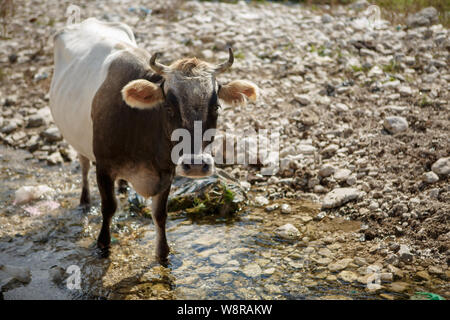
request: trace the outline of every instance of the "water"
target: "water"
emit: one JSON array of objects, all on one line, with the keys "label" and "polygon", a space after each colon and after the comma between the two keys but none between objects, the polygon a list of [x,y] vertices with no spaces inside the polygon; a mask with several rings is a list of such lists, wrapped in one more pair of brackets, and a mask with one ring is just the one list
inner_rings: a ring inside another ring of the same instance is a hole
[{"label": "water", "polygon": [[[377,298],[377,294],[368,294],[362,285],[347,285],[336,281],[330,282],[319,276],[320,268],[313,274],[308,267],[311,262],[302,242],[283,241],[274,235],[274,229],[285,223],[293,223],[299,217],[295,215],[279,215],[275,218],[262,209],[248,208],[233,216],[213,216],[203,217],[181,213],[169,213],[167,232],[171,253],[169,257],[170,263],[167,267],[160,266],[154,257],[155,231],[151,219],[131,213],[127,208],[127,196],[118,196],[121,204],[112,224],[113,243],[110,258],[104,259],[98,258],[95,243],[101,224],[98,192],[91,171],[91,190],[94,207],[86,214],[77,208],[80,191],[80,173],[76,163],[57,168],[26,160],[27,153],[0,147],[1,154],[0,215],[0,264],[6,264],[30,267],[33,280],[27,285],[5,292],[5,299],[37,298],[42,299],[309,299],[332,295],[357,299]],[[54,199],[61,207],[50,212],[34,215],[25,212],[24,206],[12,206],[14,193],[20,186],[46,184],[58,191]],[[48,270],[54,265],[66,269],[72,265],[80,269],[80,289],[68,289],[66,280],[59,283],[50,281]],[[294,210],[304,216],[314,216],[318,207],[310,202],[290,202]],[[315,230],[311,227],[304,230],[314,241]]]}]

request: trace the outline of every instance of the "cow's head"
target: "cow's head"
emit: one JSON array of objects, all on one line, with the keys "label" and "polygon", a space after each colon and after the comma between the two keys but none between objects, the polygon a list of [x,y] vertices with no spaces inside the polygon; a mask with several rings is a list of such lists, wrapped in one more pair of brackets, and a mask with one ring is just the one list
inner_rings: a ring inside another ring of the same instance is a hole
[{"label": "cow's head", "polygon": [[232,66],[234,59],[233,53],[230,47],[228,61],[218,65],[213,65],[195,58],[187,58],[176,61],[169,66],[156,62],[157,53],[150,58],[150,67],[164,79],[163,83],[159,85],[143,79],[135,80],[127,84],[122,91],[123,100],[131,107],[145,109],[160,107],[161,112],[165,112],[169,130],[171,132],[176,129],[184,129],[190,132],[191,153],[181,153],[177,161],[176,174],[191,177],[202,177],[210,175],[214,172],[214,162],[211,155],[201,152],[210,141],[204,141],[200,136],[201,145],[197,147],[194,141],[194,124],[201,122],[202,134],[209,129],[215,129],[220,105],[219,101],[232,105],[244,105],[247,99],[256,100],[258,93],[258,87],[249,81],[239,80],[232,81],[227,84],[220,85],[215,77]]}]

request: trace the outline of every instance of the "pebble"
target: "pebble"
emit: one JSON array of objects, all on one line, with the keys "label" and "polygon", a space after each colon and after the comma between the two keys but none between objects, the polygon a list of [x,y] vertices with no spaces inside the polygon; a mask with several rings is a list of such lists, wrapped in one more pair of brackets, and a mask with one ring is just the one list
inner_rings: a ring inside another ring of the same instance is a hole
[{"label": "pebble", "polygon": [[335,208],[340,206],[350,201],[358,199],[360,196],[360,192],[358,189],[352,188],[337,188],[327,194],[326,195],[322,202],[322,208],[325,209]]},{"label": "pebble", "polygon": [[318,173],[320,177],[327,177],[333,175],[335,171],[336,170],[334,166],[328,164],[324,164],[320,169]]},{"label": "pebble", "polygon": [[413,258],[413,256],[410,251],[410,248],[406,245],[402,244],[401,246],[400,244],[400,248],[397,254],[401,261],[408,263],[412,262]]},{"label": "pebble", "polygon": [[262,196],[259,196],[255,197],[254,201],[256,206],[257,206],[261,207],[269,204],[269,200],[266,198]]},{"label": "pebble", "polygon": [[425,173],[423,178],[424,182],[428,183],[429,184],[435,183],[435,182],[439,181],[439,176],[435,173],[432,171]]},{"label": "pebble", "polygon": [[402,132],[408,129],[408,123],[405,118],[396,116],[390,116],[385,118],[384,123],[384,128],[389,132],[392,134],[396,134],[397,133]]},{"label": "pebble", "polygon": [[342,182],[347,180],[350,176],[352,172],[350,170],[346,169],[338,169],[334,174],[334,179],[339,182]]},{"label": "pebble", "polygon": [[345,270],[343,271],[342,271],[338,274],[337,278],[346,282],[352,282],[356,281],[358,277],[354,272]]},{"label": "pebble", "polygon": [[298,229],[294,226],[292,224],[288,223],[276,229],[275,230],[275,234],[279,237],[285,239],[291,240],[295,240],[299,239],[301,234],[300,233]]},{"label": "pebble", "polygon": [[441,158],[434,163],[431,168],[432,170],[435,174],[445,176],[450,174],[450,157],[445,157],[447,158]]},{"label": "pebble", "polygon": [[282,204],[281,207],[281,213],[286,214],[290,214],[292,211],[292,209],[290,205],[286,204]]},{"label": "pebble", "polygon": [[62,136],[59,131],[58,128],[54,127],[49,127],[48,129],[44,130],[41,134],[47,141],[52,142],[62,141]]},{"label": "pebble", "polygon": [[261,268],[258,264],[254,263],[252,263],[247,265],[246,265],[242,271],[247,277],[252,277],[252,278],[260,276],[262,272]]},{"label": "pebble", "polygon": [[346,258],[335,262],[328,265],[328,269],[332,272],[340,271],[346,268],[346,267],[354,260],[350,258]]}]

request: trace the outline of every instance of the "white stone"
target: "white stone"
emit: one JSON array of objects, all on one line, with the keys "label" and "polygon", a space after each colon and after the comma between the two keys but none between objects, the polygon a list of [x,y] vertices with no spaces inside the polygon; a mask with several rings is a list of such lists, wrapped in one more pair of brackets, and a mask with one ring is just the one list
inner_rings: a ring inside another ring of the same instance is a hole
[{"label": "white stone", "polygon": [[428,183],[429,184],[434,183],[438,181],[439,181],[439,176],[435,173],[432,171],[428,172],[426,172],[423,177],[424,182]]},{"label": "white stone", "polygon": [[360,195],[360,191],[358,189],[352,188],[337,188],[326,194],[322,202],[322,208],[326,209],[329,208],[333,208],[338,207],[350,201],[358,199]]},{"label": "white stone", "polygon": [[339,182],[345,181],[350,176],[352,172],[348,169],[338,169],[334,174],[334,179]]},{"label": "white stone", "polygon": [[433,172],[439,175],[449,175],[450,173],[450,157],[445,157],[447,158],[441,158],[434,163],[431,168]]},{"label": "white stone", "polygon": [[333,174],[335,171],[336,170],[335,167],[329,164],[325,164],[320,168],[319,173],[318,171],[319,176],[323,177],[327,177]]},{"label": "white stone", "polygon": [[298,229],[294,226],[292,224],[288,223],[276,229],[275,230],[275,234],[281,238],[291,240],[299,239],[300,235],[300,233]]},{"label": "white stone", "polygon": [[385,118],[384,123],[384,128],[389,132],[393,134],[395,134],[404,131],[408,129],[408,123],[405,118],[396,116],[390,116]]}]

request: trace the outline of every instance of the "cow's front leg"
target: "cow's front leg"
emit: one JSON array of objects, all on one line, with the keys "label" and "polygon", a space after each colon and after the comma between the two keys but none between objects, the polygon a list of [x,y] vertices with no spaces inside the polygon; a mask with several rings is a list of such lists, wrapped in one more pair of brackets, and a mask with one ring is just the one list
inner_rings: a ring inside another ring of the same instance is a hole
[{"label": "cow's front leg", "polygon": [[168,197],[170,190],[170,184],[167,189],[158,194],[152,198],[152,217],[155,224],[156,230],[156,256],[159,261],[163,264],[167,262],[167,257],[169,253],[170,249],[167,243],[165,225],[166,227],[167,211],[167,203]]},{"label": "cow's front leg", "polygon": [[116,210],[117,206],[116,199],[114,193],[114,179],[111,175],[109,171],[102,167],[97,164],[96,170],[97,178],[97,182],[101,197],[101,209],[103,218],[101,230],[98,239],[97,243],[98,247],[102,250],[102,256],[107,257],[109,254],[109,248],[111,240],[110,231],[110,226],[112,218]]}]

